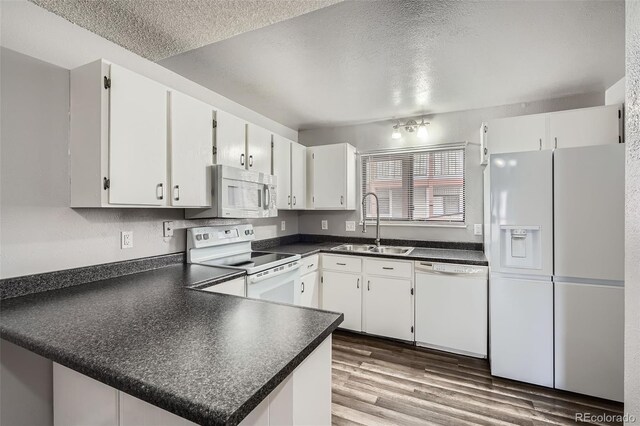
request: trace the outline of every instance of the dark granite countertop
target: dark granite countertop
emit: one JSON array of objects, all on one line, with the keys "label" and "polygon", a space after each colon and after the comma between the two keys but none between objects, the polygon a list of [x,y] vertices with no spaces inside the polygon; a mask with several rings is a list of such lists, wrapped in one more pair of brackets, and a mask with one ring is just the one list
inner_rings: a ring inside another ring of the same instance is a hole
[{"label": "dark granite countertop", "polygon": [[345,254],[361,256],[407,260],[427,261],[449,263],[457,263],[475,265],[488,266],[488,262],[483,252],[478,250],[468,250],[437,248],[417,247],[408,255],[392,255],[362,252],[356,252],[332,250],[332,249],[344,243],[338,242],[325,242],[311,243],[304,242],[302,243],[297,243],[281,245],[264,249],[265,251],[300,254],[303,257],[321,252],[339,254]]},{"label": "dark granite countertop", "polygon": [[192,421],[203,424],[237,424],[301,363],[343,320],[340,314],[225,295],[190,290],[185,287],[229,278],[228,270],[197,265],[178,264],[135,274],[3,300],[0,315],[0,336],[5,339],[97,380]]}]

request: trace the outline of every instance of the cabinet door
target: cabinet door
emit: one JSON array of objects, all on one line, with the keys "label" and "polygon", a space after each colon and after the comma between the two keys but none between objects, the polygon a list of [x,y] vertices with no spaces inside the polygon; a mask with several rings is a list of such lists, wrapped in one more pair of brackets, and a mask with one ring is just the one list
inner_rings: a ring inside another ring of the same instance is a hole
[{"label": "cabinet door", "polygon": [[300,144],[293,142],[291,146],[291,209],[306,209],[306,182],[307,178],[306,155],[306,147]]},{"label": "cabinet door", "polygon": [[554,317],[555,327],[555,387],[561,389],[618,401],[623,401],[624,375],[624,287],[564,282],[556,282],[554,292],[555,313]]},{"label": "cabinet door", "polygon": [[245,168],[247,163],[246,156],[246,122],[237,117],[223,111],[217,110],[216,115],[217,125],[215,135],[216,157],[216,164],[219,164],[236,167]]},{"label": "cabinet door", "polygon": [[340,312],[344,314],[344,322],[339,326],[342,328],[357,331],[362,331],[362,282],[360,275],[335,272],[324,272],[322,286],[322,309],[336,312]]},{"label": "cabinet door", "polygon": [[410,341],[414,340],[412,328],[413,324],[413,297],[411,293],[412,282],[410,280],[381,277],[366,276],[364,292],[364,331],[368,333]]},{"label": "cabinet door", "polygon": [[291,174],[292,165],[291,150],[292,141],[275,134],[273,136],[273,173],[277,179],[277,199],[276,203],[278,209],[292,209],[292,200],[291,187],[292,183]]},{"label": "cabinet door", "polygon": [[311,148],[312,152],[313,172],[313,204],[315,209],[345,209],[346,195],[346,153],[344,144],[319,146]]},{"label": "cabinet door", "polygon": [[621,140],[622,121],[621,117],[622,105],[617,105],[604,106],[564,111],[549,114],[549,134],[554,147],[561,148],[610,144],[618,144]]},{"label": "cabinet door", "polygon": [[498,119],[492,120],[487,123],[486,144],[490,154],[540,150],[541,149],[550,148],[546,140],[546,132],[547,114],[536,114],[523,116]]},{"label": "cabinet door", "polygon": [[300,291],[299,305],[307,307],[318,308],[319,306],[319,273],[316,269],[316,271],[302,276],[300,282],[300,286],[299,293]]},{"label": "cabinet door", "polygon": [[173,206],[197,207],[205,207],[211,205],[211,166],[213,162],[213,124],[212,126],[213,112],[211,106],[178,92],[171,92],[170,130],[171,180],[171,195],[170,199]]},{"label": "cabinet door", "polygon": [[268,174],[272,174],[271,165],[271,146],[272,136],[269,131],[259,126],[249,123],[247,126],[247,169]]},{"label": "cabinet door", "polygon": [[168,93],[165,87],[147,78],[115,65],[111,65],[110,74],[112,83],[110,90],[109,147],[109,177],[110,181],[109,200],[111,204],[166,205],[167,167],[167,99]]}]

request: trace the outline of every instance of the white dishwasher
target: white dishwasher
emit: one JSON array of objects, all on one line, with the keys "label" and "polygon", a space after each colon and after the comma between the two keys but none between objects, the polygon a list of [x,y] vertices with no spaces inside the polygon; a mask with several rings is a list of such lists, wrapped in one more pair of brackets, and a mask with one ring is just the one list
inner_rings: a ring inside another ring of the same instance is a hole
[{"label": "white dishwasher", "polygon": [[415,337],[417,345],[482,358],[487,358],[488,334],[488,268],[483,266],[417,261],[415,265]]}]

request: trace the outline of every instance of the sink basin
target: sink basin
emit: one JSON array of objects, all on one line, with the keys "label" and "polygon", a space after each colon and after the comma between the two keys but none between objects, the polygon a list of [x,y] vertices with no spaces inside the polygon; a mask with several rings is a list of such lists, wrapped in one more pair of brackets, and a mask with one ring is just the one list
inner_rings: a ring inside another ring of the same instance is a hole
[{"label": "sink basin", "polygon": [[343,251],[365,252],[367,252],[376,246],[371,245],[361,244],[344,244],[339,246],[332,249],[332,250]]},{"label": "sink basin", "polygon": [[388,246],[384,246],[376,247],[375,245],[357,244],[344,244],[339,246],[332,249],[338,251],[366,252],[373,253],[395,255],[408,255],[415,248],[411,247]]},{"label": "sink basin", "polygon": [[383,254],[406,255],[412,252],[414,248],[412,247],[385,246],[375,247],[375,246],[369,251],[371,252]]}]

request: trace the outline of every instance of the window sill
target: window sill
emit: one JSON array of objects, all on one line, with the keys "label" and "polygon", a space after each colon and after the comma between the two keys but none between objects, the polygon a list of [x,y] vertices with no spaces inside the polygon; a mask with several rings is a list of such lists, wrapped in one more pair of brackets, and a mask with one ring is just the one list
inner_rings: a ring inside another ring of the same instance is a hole
[{"label": "window sill", "polygon": [[[380,224],[381,227],[385,226],[398,227],[414,227],[437,228],[452,228],[465,229],[468,227],[466,223],[430,223],[416,222],[394,221],[382,221],[381,219]],[[366,222],[367,226],[375,226],[376,222],[375,220],[367,220]],[[359,223],[360,227],[362,224],[362,220]]]}]

